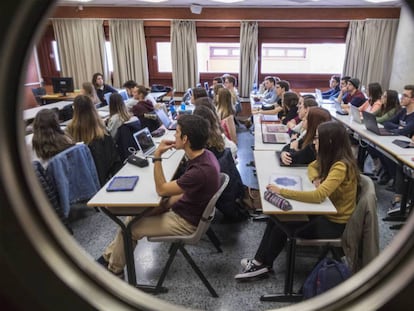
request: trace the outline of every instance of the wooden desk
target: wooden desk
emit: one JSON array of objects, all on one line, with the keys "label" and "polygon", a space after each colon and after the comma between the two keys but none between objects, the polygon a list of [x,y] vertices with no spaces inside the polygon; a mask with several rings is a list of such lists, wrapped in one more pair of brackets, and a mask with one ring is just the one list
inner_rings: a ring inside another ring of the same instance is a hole
[{"label": "wooden desk", "polygon": [[[134,223],[151,211],[152,208],[158,206],[161,198],[156,191],[153,176],[153,163],[149,160],[149,166],[142,168],[127,163],[115,176],[139,176],[139,180],[133,191],[123,192],[107,192],[106,189],[110,181],[109,181],[88,201],[87,206],[94,207],[98,207],[109,217],[120,226],[123,236],[127,270],[129,284],[148,292],[155,292],[155,286],[145,285],[137,285],[132,245],[131,228]],[[184,155],[184,150],[178,150],[168,159],[163,160],[163,169],[166,180],[172,179],[180,162]],[[133,220],[126,225],[118,216],[135,216]]]},{"label": "wooden desk", "polygon": [[65,106],[70,105],[74,102],[72,101],[59,101],[51,104],[40,106],[33,108],[27,109],[23,111],[23,118],[25,121],[28,120],[34,119],[36,115],[40,110],[45,109],[50,109],[57,108],[60,110],[64,108]]},{"label": "wooden desk", "polygon": [[307,215],[312,215],[337,214],[336,209],[329,198],[319,204],[302,202],[289,199],[292,206],[291,211],[284,211],[275,206],[263,199],[264,192],[269,181],[270,176],[274,173],[287,176],[297,175],[301,177],[303,190],[310,190],[315,189],[314,185],[310,182],[307,176],[307,167],[281,167],[277,159],[274,151],[254,151],[254,155],[261,199],[262,203],[263,213],[270,215],[271,219],[288,235],[287,246],[287,254],[285,276],[284,294],[266,294],[261,297],[261,301],[277,301],[284,302],[301,300],[301,296],[293,293],[294,263],[295,238],[284,224],[284,222],[291,221],[304,221],[308,220]]},{"label": "wooden desk", "polygon": [[60,101],[73,101],[76,96],[81,94],[80,93],[79,91],[75,92],[71,92],[66,94],[66,96],[64,96],[60,93],[57,93],[47,94],[40,97],[45,103],[45,105]]}]

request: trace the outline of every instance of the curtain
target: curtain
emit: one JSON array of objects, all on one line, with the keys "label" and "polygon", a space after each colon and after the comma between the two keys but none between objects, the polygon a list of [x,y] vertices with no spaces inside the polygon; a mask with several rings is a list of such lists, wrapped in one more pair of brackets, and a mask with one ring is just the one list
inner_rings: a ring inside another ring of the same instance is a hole
[{"label": "curtain", "polygon": [[249,97],[253,84],[257,80],[258,72],[258,23],[256,22],[241,22],[240,37],[240,59],[239,82],[239,93],[241,97]]},{"label": "curtain", "polygon": [[128,80],[133,80],[142,85],[149,86],[149,79],[147,54],[143,20],[129,20],[111,19],[109,22],[110,36],[113,66],[113,82],[115,86],[120,87]]},{"label": "curtain", "polygon": [[52,19],[52,22],[57,43],[61,68],[61,75],[73,77],[75,88],[79,88],[83,82],[91,81],[94,73],[99,72],[103,74],[107,84],[110,83],[109,78],[107,61],[105,49],[105,36],[102,20],[74,19]]},{"label": "curtain", "polygon": [[190,87],[194,87],[199,80],[197,57],[197,41],[195,21],[189,21],[173,20],[171,24],[171,46],[172,68],[173,87],[179,92],[183,92]]},{"label": "curtain", "polygon": [[362,21],[350,21],[349,27],[346,40],[346,54],[343,72],[343,75],[347,75],[360,79],[362,85],[366,86],[370,83],[379,82],[384,90],[389,88],[389,81],[390,81],[395,42],[398,28],[398,19],[371,19]]}]

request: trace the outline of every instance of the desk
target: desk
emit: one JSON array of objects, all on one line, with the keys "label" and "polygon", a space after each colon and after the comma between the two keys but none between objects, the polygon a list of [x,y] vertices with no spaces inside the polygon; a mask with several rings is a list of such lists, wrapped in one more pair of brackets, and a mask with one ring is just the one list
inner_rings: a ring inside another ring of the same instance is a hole
[{"label": "desk", "polygon": [[[115,176],[128,176],[139,175],[139,180],[133,191],[123,192],[107,192],[106,189],[110,181],[109,181],[88,201],[87,206],[92,207],[98,207],[109,217],[120,226],[123,235],[128,279],[129,284],[136,286],[145,291],[154,292],[155,287],[147,285],[137,285],[133,254],[131,231],[131,226],[138,220],[150,212],[152,208],[158,206],[161,198],[156,191],[153,176],[153,164],[150,160],[149,166],[142,168],[127,163]],[[166,180],[172,179],[181,160],[184,155],[184,150],[177,150],[170,158],[163,161],[163,169]],[[136,216],[133,220],[126,225],[117,216]]]},{"label": "desk", "polygon": [[46,109],[50,109],[57,108],[60,110],[64,108],[65,106],[70,105],[74,102],[71,101],[59,101],[54,103],[46,105],[36,107],[24,110],[23,113],[23,118],[25,121],[28,120],[34,119],[37,113],[41,110]]},{"label": "desk", "polygon": [[158,102],[162,100],[162,96],[163,97],[168,93],[166,92],[150,92],[149,95],[150,95]]},{"label": "desk", "polygon": [[[272,218],[288,236],[287,245],[287,253],[284,292],[283,294],[268,294],[261,297],[261,301],[277,301],[284,302],[301,300],[301,296],[293,293],[294,263],[293,255],[295,248],[295,237],[291,236],[290,232],[283,227],[283,222],[292,221],[305,221],[308,219],[306,215],[310,215],[315,214],[319,215],[328,214],[336,214],[336,209],[330,200],[328,199],[319,204],[313,203],[308,203],[291,200],[292,208],[290,211],[283,211],[265,200],[262,200],[263,213],[271,216]],[[269,182],[270,175],[274,172],[284,175],[299,175],[302,179],[303,190],[310,190],[314,189],[314,185],[309,180],[307,176],[307,167],[281,167],[277,159],[274,151],[254,151],[254,156],[256,165],[256,169],[260,192],[260,197],[263,198],[264,193],[266,186]]]},{"label": "desk", "polygon": [[65,96],[60,93],[47,94],[42,96],[41,95],[41,99],[47,101],[45,102],[50,102],[66,100],[74,100],[75,97],[81,93],[79,92],[70,92]]},{"label": "desk", "polygon": [[262,134],[262,125],[260,119],[260,114],[255,114],[254,116],[253,114],[254,130],[254,150],[271,151],[281,151],[282,149],[286,144],[281,144],[263,143]]}]

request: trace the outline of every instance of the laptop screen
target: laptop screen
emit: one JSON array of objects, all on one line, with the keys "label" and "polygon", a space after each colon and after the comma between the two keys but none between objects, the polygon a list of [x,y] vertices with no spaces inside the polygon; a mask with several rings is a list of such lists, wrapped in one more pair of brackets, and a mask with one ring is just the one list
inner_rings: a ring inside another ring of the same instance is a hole
[{"label": "laptop screen", "polygon": [[110,102],[110,96],[113,94],[110,92],[106,93],[104,95],[105,100],[107,104],[108,106]]},{"label": "laptop screen", "polygon": [[155,112],[160,120],[163,124],[164,126],[168,128],[170,126],[171,122],[171,121],[163,109],[156,109]]},{"label": "laptop screen", "polygon": [[148,128],[144,128],[139,131],[133,134],[133,136],[139,148],[145,156],[146,155],[150,153],[154,150],[156,146],[154,142],[150,132]]},{"label": "laptop screen", "polygon": [[124,89],[123,89],[119,91],[119,93],[122,97],[124,101],[128,100],[129,99],[127,91]]}]

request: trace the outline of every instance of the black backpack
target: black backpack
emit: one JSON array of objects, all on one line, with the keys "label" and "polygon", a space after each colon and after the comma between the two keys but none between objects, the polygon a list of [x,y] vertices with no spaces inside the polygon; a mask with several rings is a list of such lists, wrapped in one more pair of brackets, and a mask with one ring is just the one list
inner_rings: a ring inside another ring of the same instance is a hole
[{"label": "black backpack", "polygon": [[347,265],[339,261],[326,257],[319,262],[312,271],[305,281],[303,288],[303,299],[307,299],[313,297],[322,293],[334,287],[343,281],[350,277],[351,273]]}]

